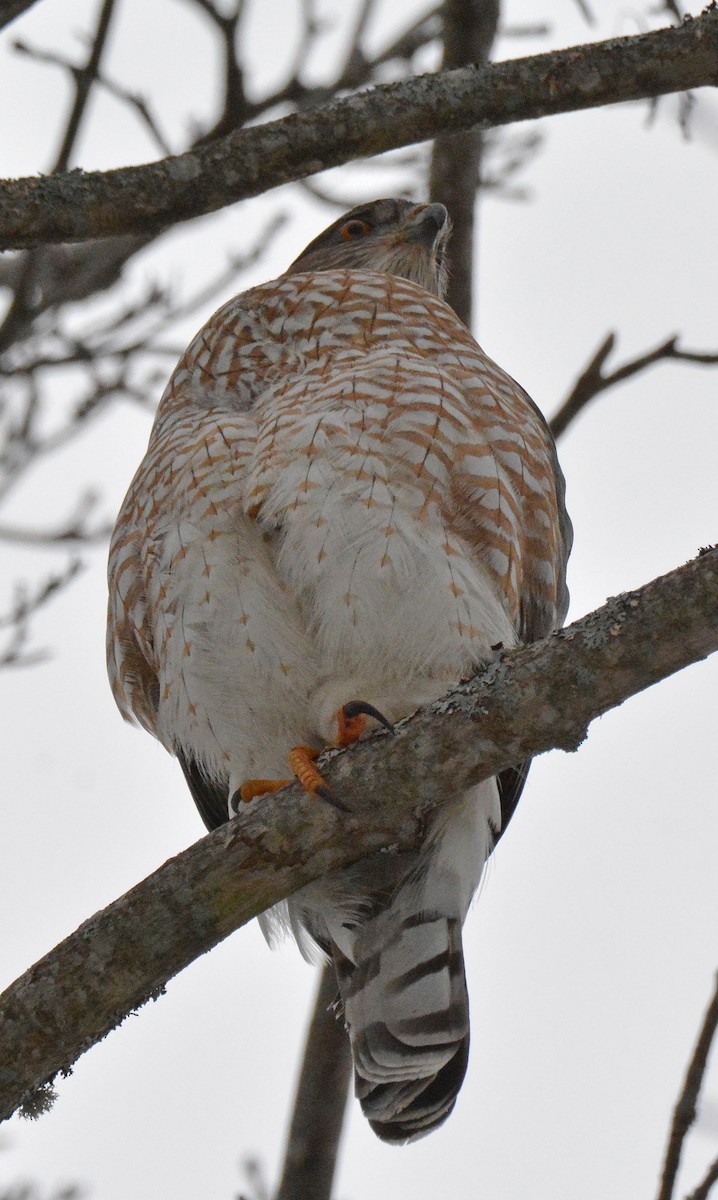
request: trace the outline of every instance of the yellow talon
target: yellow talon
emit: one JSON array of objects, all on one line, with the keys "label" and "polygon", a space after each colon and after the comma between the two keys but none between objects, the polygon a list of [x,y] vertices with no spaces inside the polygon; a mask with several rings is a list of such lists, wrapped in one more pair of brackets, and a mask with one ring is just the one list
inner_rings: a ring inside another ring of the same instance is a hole
[{"label": "yellow talon", "polygon": [[293,781],[289,779],[272,780],[262,779],[248,779],[239,787],[239,794],[240,798],[244,803],[248,803],[258,795],[275,792],[289,785]]}]

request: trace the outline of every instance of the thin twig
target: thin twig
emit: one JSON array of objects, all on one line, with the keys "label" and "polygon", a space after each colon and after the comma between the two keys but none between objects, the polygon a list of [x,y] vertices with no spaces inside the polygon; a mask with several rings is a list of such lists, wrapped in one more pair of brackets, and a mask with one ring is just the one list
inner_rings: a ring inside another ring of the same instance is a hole
[{"label": "thin twig", "polygon": [[591,25],[595,25],[595,18],[588,5],[586,0],[575,0],[578,7],[587,24]]},{"label": "thin twig", "polygon": [[249,102],[245,92],[243,67],[238,57],[238,31],[244,15],[244,0],[235,0],[234,10],[224,14],[209,0],[193,0],[194,4],[201,9],[213,24],[222,44],[223,60],[223,100],[220,114],[211,127],[196,138],[193,144],[200,145],[224,135],[243,124],[253,113],[253,107]]},{"label": "thin twig", "polygon": [[676,0],[663,0],[663,4],[658,9],[659,12],[663,11],[668,15],[678,24],[683,20],[683,14]]},{"label": "thin twig", "polygon": [[112,524],[106,524],[93,529],[85,530],[72,521],[65,526],[56,530],[31,529],[0,524],[0,541],[8,543],[44,549],[70,543],[87,545],[101,543],[109,539],[112,529]]},{"label": "thin twig", "polygon": [[[95,82],[106,43],[113,12],[115,0],[104,0],[86,64],[83,68],[69,67],[75,86],[75,97],[52,173],[66,173],[86,109],[92,87]],[[15,289],[12,301],[0,327],[0,352],[7,347],[32,317],[35,282],[43,261],[43,248],[39,247],[26,256],[20,277]]]},{"label": "thin twig", "polygon": [[97,27],[88,59],[84,67],[72,69],[76,92],[62,144],[52,171],[58,173],[67,171],[69,163],[87,107],[91,90],[96,81],[101,59],[105,49],[116,0],[103,0]]},{"label": "thin twig", "polygon": [[271,1193],[263,1163],[257,1157],[244,1155],[241,1161],[240,1166],[246,1182],[246,1186],[235,1200],[270,1200]]},{"label": "thin twig", "polygon": [[367,75],[368,60],[363,49],[363,40],[367,25],[372,16],[376,6],[376,0],[361,0],[350,36],[342,65],[338,73],[340,78],[344,81],[344,86],[356,86]]},{"label": "thin twig", "polygon": [[82,563],[76,559],[72,559],[63,572],[47,577],[33,593],[25,585],[16,585],[14,601],[9,611],[0,617],[0,629],[9,630],[9,635],[4,649],[0,654],[0,668],[17,667],[24,667],[37,664],[49,657],[46,650],[29,651],[25,649],[29,639],[31,618],[53,598],[67,587],[82,568]]},{"label": "thin twig", "polygon": [[713,1187],[718,1181],[718,1158],[711,1165],[700,1183],[686,1198],[686,1200],[706,1200]]},{"label": "thin twig", "polygon": [[610,332],[601,344],[593,357],[574,385],[566,400],[549,423],[555,439],[561,436],[570,424],[596,396],[661,361],[672,360],[688,362],[701,365],[718,365],[718,353],[682,350],[678,345],[678,335],[673,335],[654,349],[636,357],[610,372],[604,373],[603,368],[616,343],[616,333]]},{"label": "thin twig", "polygon": [[417,20],[380,51],[372,60],[372,66],[384,65],[395,60],[410,63],[417,51],[440,35],[441,29],[441,14],[443,7],[443,3],[438,3],[435,7],[422,17]]},{"label": "thin twig", "polygon": [[[150,111],[147,101],[138,93],[128,90],[112,80],[99,69],[99,64],[95,65],[93,82],[130,107],[134,108],[156,142],[163,155],[170,155],[172,151],[167,140],[163,136],[155,118]],[[88,68],[79,69],[65,57],[54,52],[40,49],[20,40],[16,40],[12,45],[15,51],[38,62],[59,67],[67,71],[75,77],[84,75]],[[74,109],[72,116],[75,127],[75,138],[79,127],[79,120]],[[66,146],[70,129],[63,140]],[[66,165],[61,168],[56,166],[55,170],[66,169]],[[61,159],[63,153],[61,150],[57,160]],[[65,149],[66,159],[69,152]],[[89,96],[89,88],[85,95]]]},{"label": "thin twig", "polygon": [[[660,1187],[656,1200],[672,1200],[683,1147],[687,1135],[695,1120],[697,1102],[709,1055],[718,1024],[718,975],[715,988],[711,999],[686,1073],[682,1090],[674,1110],[673,1119],[667,1145]],[[707,1196],[708,1190],[698,1190],[693,1196],[693,1200]]]}]

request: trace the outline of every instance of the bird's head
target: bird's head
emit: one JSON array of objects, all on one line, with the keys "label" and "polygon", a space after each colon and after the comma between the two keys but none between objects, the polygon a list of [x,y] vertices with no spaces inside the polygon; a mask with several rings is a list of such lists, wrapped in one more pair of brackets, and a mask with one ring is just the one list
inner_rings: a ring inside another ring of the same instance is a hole
[{"label": "bird's head", "polygon": [[446,247],[450,230],[450,222],[446,208],[440,203],[418,204],[402,199],[381,199],[354,208],[332,224],[308,245],[287,270],[286,275],[307,271],[339,269],[371,270],[399,276],[410,280],[443,299],[447,286]]}]

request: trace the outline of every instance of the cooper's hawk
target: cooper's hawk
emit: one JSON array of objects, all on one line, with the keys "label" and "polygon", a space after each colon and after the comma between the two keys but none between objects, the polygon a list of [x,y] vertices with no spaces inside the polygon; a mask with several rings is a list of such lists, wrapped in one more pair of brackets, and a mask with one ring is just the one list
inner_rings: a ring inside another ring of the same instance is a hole
[{"label": "cooper's hawk", "polygon": [[[108,660],[114,695],[125,718],[138,720],[178,758],[205,824],[212,829],[233,814],[238,802],[270,790],[287,775],[287,759],[311,791],[325,794],[311,759],[319,749],[359,737],[368,714],[393,722],[441,695],[491,657],[492,647],[541,638],[561,623],[567,607],[565,568],[571,536],[553,442],[542,416],[524,391],[484,353],[443,299],[448,218],[443,205],[382,200],[352,210],[311,243],[283,276],[233,298],[210,319],[185,352],[163,396],[145,456],[120,512],[111,547]],[[451,1112],[467,1065],[469,1022],[461,937],[462,924],[488,856],[515,807],[526,773],[521,767],[448,799],[420,855],[377,856],[311,884],[285,902],[282,915],[301,939],[316,941],[335,963],[354,1060],[357,1096],[376,1133],[387,1141],[405,1141],[429,1131]]]}]

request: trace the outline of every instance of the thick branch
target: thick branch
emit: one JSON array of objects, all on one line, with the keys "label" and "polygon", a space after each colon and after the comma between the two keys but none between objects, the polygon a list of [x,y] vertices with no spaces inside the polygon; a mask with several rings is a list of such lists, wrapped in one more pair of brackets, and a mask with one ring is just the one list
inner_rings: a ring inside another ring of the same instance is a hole
[{"label": "thick branch", "polygon": [[307,1037],[281,1179],[276,1200],[320,1200],[331,1195],[332,1185],[351,1075],[351,1055],[343,1021],[333,1007],[339,993],[333,966],[326,966],[322,971]]},{"label": "thick branch", "polygon": [[681,568],[632,593],[611,599],[604,607],[543,642],[504,655],[479,676],[397,726],[395,735],[382,734],[359,744],[349,753],[332,752],[321,762],[329,784],[350,810],[348,815],[308,797],[297,785],[284,790],[199,841],[84,925],[12,985],[0,999],[1,1030],[0,1118],[8,1116],[29,1092],[66,1067],[186,965],[257,914],[311,881],[375,851],[417,849],[428,818],[450,796],[503,769],[553,748],[576,750],[596,717],[659,680],[718,649],[718,550],[713,549]]},{"label": "thick branch", "polygon": [[[452,216],[453,229],[450,247],[450,271],[447,301],[467,326],[472,329],[474,262],[476,242],[474,233],[476,194],[479,184],[482,147],[482,134],[477,129],[455,134],[445,134],[436,138],[433,145],[429,190],[430,199],[443,201]],[[484,65],[489,61],[499,19],[499,0],[445,0],[443,15],[444,69],[455,69],[469,64]]]},{"label": "thick branch", "polygon": [[38,0],[0,0],[0,30],[8,25],[25,11],[35,4]]},{"label": "thick branch", "polygon": [[111,171],[7,181],[0,190],[0,249],[21,248],[48,242],[75,241],[123,233],[146,233],[216,209],[282,184],[358,158],[422,141],[440,132],[456,132],[476,126],[486,128],[554,114],[650,97],[718,83],[718,10],[714,7],[677,27],[479,68],[469,67],[392,84],[227,136],[161,162]]}]

